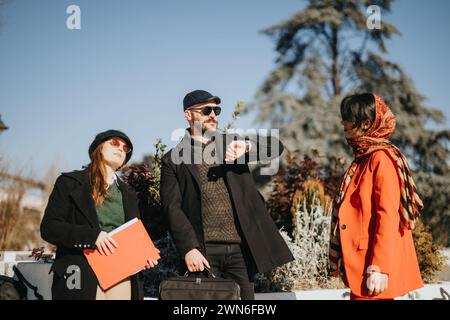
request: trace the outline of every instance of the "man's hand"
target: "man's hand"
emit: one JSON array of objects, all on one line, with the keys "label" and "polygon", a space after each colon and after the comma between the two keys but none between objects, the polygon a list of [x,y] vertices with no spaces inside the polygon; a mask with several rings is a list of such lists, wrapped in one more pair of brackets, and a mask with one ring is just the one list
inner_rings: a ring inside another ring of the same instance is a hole
[{"label": "man's hand", "polygon": [[232,141],[227,147],[226,151],[225,160],[227,162],[233,162],[251,149],[251,143],[248,141]]},{"label": "man's hand", "polygon": [[380,272],[374,271],[372,272],[367,274],[367,279],[366,284],[368,289],[368,293],[371,297],[372,296],[378,295],[385,291],[388,287],[388,275]]},{"label": "man's hand", "polygon": [[205,266],[209,268],[211,267],[206,259],[198,249],[191,249],[185,256],[185,262],[188,268],[189,272],[200,272],[204,270]]}]

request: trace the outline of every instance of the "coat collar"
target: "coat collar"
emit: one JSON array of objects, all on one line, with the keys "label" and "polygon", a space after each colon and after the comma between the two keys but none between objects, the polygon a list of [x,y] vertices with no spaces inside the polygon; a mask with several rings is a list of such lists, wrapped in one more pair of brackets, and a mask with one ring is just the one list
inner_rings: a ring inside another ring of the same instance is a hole
[{"label": "coat collar", "polygon": [[[80,184],[69,194],[81,212],[88,220],[92,227],[95,227],[99,225],[97,214],[94,201],[91,195],[92,193],[92,189],[87,169],[79,171],[75,171],[68,173],[64,173],[62,174],[77,180]],[[125,215],[125,220],[128,221],[138,216],[138,212],[133,212],[137,209],[132,207],[128,200],[133,196],[132,192],[126,184],[119,178],[117,178],[117,183],[122,195],[122,199]]]},{"label": "coat collar", "polygon": [[184,161],[183,156],[183,151],[187,148],[192,148],[194,144],[194,140],[191,135],[191,131],[190,128],[187,128],[184,136],[181,140],[176,146],[173,150],[173,152],[178,153],[178,156],[182,159],[181,164],[185,165],[188,170],[198,185],[200,185],[199,174],[195,164],[187,163]]},{"label": "coat collar", "polygon": [[68,173],[62,174],[77,180],[79,184],[70,194],[74,202],[81,212],[88,220],[92,227],[95,227],[99,225],[97,214],[94,201],[91,195],[92,193],[92,188],[89,179],[89,175],[86,169],[79,171],[75,171]]}]

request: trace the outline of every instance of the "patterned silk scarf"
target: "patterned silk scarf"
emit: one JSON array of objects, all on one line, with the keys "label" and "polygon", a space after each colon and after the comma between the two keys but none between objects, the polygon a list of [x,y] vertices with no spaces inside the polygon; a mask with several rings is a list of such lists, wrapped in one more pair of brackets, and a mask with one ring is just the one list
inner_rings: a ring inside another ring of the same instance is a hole
[{"label": "patterned silk scarf", "polygon": [[399,178],[400,188],[400,203],[399,212],[401,219],[401,227],[409,229],[414,228],[415,223],[423,206],[422,202],[417,193],[414,181],[405,157],[399,148],[392,144],[388,139],[395,132],[396,121],[395,117],[385,102],[379,97],[375,95],[376,105],[376,116],[374,122],[364,135],[360,138],[347,140],[349,144],[353,149],[355,158],[343,176],[340,187],[334,199],[331,226],[331,230],[329,252],[329,271],[331,276],[340,276],[342,271],[342,256],[338,223],[338,215],[340,205],[345,195],[351,180],[358,168],[363,158],[378,150],[384,150],[388,152],[396,165]]}]

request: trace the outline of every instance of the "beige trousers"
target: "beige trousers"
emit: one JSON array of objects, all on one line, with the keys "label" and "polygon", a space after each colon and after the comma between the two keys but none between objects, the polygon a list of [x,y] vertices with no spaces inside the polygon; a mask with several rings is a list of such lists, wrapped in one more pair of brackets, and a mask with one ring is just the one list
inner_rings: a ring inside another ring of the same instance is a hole
[{"label": "beige trousers", "polygon": [[131,300],[131,285],[130,278],[127,278],[121,282],[105,291],[101,288],[102,287],[97,286],[96,300]]}]

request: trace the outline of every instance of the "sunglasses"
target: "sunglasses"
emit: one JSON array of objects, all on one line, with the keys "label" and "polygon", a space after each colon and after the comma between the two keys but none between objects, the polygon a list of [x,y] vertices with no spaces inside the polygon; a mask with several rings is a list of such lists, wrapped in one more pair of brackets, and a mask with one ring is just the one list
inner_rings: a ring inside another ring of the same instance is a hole
[{"label": "sunglasses", "polygon": [[221,111],[221,107],[214,107],[209,106],[200,108],[195,108],[189,109],[195,111],[200,111],[203,115],[207,116],[211,114],[211,113],[213,110],[216,116],[220,115]]},{"label": "sunglasses", "polygon": [[110,145],[114,147],[120,148],[121,144],[123,144],[122,150],[127,154],[131,152],[131,148],[126,144],[124,143],[120,140],[116,138],[114,138],[109,140]]}]

